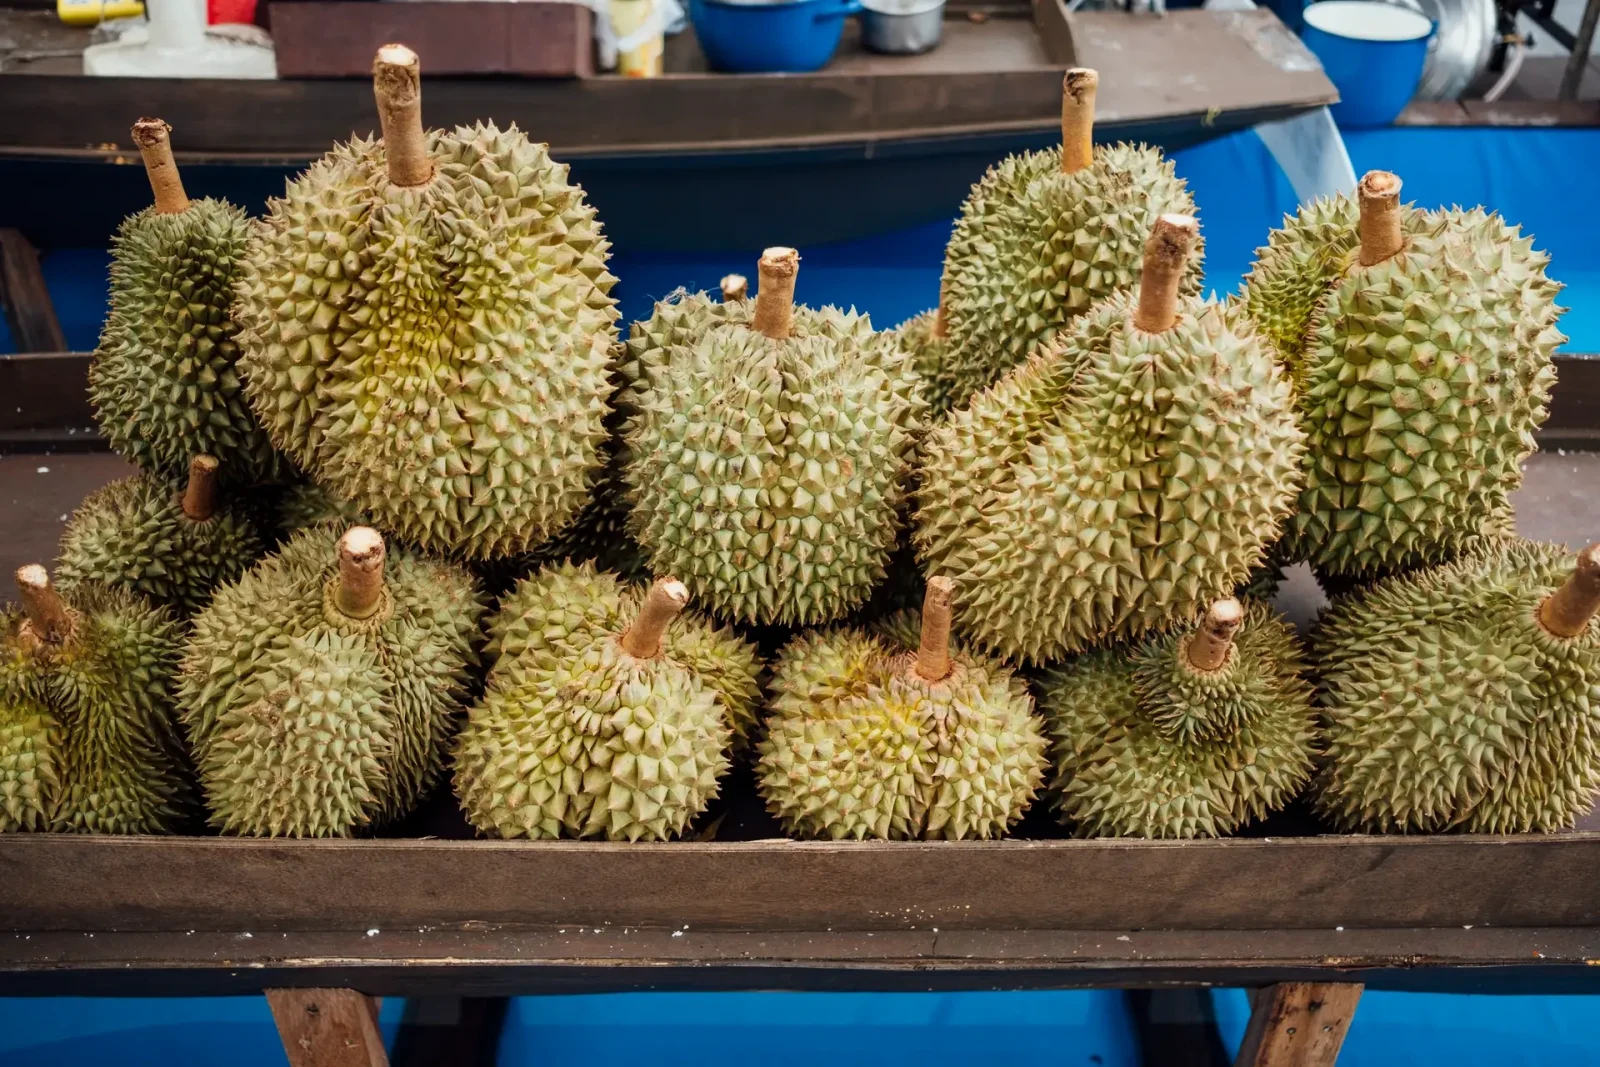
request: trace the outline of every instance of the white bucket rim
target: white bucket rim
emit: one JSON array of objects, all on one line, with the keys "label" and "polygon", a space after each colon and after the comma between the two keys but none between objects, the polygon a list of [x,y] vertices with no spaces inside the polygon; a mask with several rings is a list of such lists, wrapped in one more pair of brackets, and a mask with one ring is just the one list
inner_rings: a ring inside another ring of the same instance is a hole
[{"label": "white bucket rim", "polygon": [[1354,40],[1372,42],[1408,42],[1424,39],[1433,32],[1434,23],[1423,14],[1397,5],[1370,0],[1320,0],[1304,8],[1303,17],[1306,24],[1328,34]]}]

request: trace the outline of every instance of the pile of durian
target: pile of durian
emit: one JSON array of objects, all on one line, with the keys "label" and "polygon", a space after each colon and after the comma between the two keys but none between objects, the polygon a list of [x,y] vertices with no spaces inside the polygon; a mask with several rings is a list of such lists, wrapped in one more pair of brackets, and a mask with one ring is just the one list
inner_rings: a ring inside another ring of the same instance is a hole
[{"label": "pile of durian", "polygon": [[[648,840],[714,836],[730,769],[745,764],[776,830],[818,839],[980,839],[1007,836],[1032,809],[1078,836],[1201,837],[1237,832],[1302,797],[1324,829],[1358,832],[1549,831],[1573,824],[1600,788],[1600,545],[1578,554],[1515,537],[1508,501],[1547,409],[1559,314],[1544,255],[1496,214],[1405,205],[1395,175],[1370,172],[1353,196],[1309,204],[1270,235],[1237,298],[1202,300],[1200,227],[1186,186],[1154,148],[1093,143],[1094,71],[1065,75],[1061,148],[1004,159],[971,189],[948,247],[937,309],[888,331],[853,310],[802,305],[797,252],[776,246],[714,294],[677,291],[621,334],[604,230],[566,168],[516,127],[424,128],[417,56],[391,44],[373,67],[382,138],[335,146],[254,220],[221,200],[188,200],[161,120],[135,125],[155,199],[115,235],[111,309],[90,378],[103,436],[142,473],[93,493],[70,519],[54,569],[22,568],[18,608],[0,618],[0,830],[322,837],[398,832],[426,799],[449,790],[471,830],[492,837]],[[1269,603],[1282,567],[1303,561],[1339,593],[1306,644]]]}]

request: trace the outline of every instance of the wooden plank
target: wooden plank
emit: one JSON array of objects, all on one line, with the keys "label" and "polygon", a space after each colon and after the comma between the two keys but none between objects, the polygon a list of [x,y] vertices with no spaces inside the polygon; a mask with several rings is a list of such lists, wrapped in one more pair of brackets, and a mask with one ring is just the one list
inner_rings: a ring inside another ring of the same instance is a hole
[{"label": "wooden plank", "polygon": [[37,252],[25,236],[17,229],[0,228],[0,303],[11,331],[14,348],[21,352],[61,352],[67,345],[43,277]]},{"label": "wooden plank", "polygon": [[474,920],[496,923],[740,930],[1108,928],[1222,929],[1367,927],[1600,925],[1600,833],[1567,835],[1230,839],[1196,842],[1033,840],[951,843],[683,842],[660,844],[406,840],[322,841],[0,835],[0,930],[246,929],[260,931],[400,925],[409,928]]},{"label": "wooden plank", "polygon": [[907,991],[978,989],[1156,988],[1199,985],[1256,986],[1287,982],[1360,983],[1371,989],[1476,993],[1600,993],[1600,929],[1493,929],[1169,931],[1109,930],[734,932],[603,927],[530,930],[474,924],[470,928],[284,932],[40,933],[0,935],[0,996],[246,995],[276,988],[354,988],[371,995],[491,997],[551,993],[738,990]]},{"label": "wooden plank", "polygon": [[513,4],[476,0],[413,0],[407,3],[377,5],[359,0],[299,0],[271,4],[271,25],[279,78],[371,77],[374,52],[386,42],[415,42],[424,71],[431,75],[509,75],[543,77],[584,77],[593,74],[592,11],[586,6],[552,0],[526,0]]},{"label": "wooden plank", "polygon": [[[677,74],[655,79],[604,77],[564,81],[427,78],[424,109],[429,125],[448,126],[491,117],[500,124],[515,122],[561,154],[709,151],[800,145],[845,144],[1014,130],[1051,130],[1059,121],[1061,64],[1052,62],[1026,19],[991,19],[980,26],[951,20],[945,45],[922,57],[885,57],[845,51],[822,73],[786,75]],[[321,154],[332,142],[376,131],[370,87],[357,80],[266,81],[85,78],[65,75],[0,74],[9,107],[0,111],[0,144],[37,153],[119,153],[130,160],[129,115],[158,113],[174,125],[175,150],[214,158],[307,160]],[[1103,132],[1170,120],[1211,121],[1235,111],[1285,116],[1333,100],[1334,89],[1317,66],[1293,70],[1260,49],[1260,40],[1276,22],[1270,12],[1225,13],[1175,9],[1163,20],[1102,11],[1074,17],[1074,34],[1084,37],[1077,60],[1102,68],[1099,107]],[[129,112],[87,105],[129,100]]]},{"label": "wooden plank", "polygon": [[291,1067],[388,1067],[388,1060],[377,1022],[377,1005],[375,999],[345,988],[304,988],[300,989],[268,989],[266,995]]},{"label": "wooden plank", "polygon": [[1410,104],[1396,121],[1396,125],[1419,126],[1520,127],[1589,127],[1600,125],[1600,101],[1542,100],[1502,100],[1493,102],[1470,100],[1455,102],[1418,102]]},{"label": "wooden plank", "polygon": [[1236,1067],[1333,1067],[1362,993],[1360,983],[1279,983],[1260,991],[1254,1002],[1251,1016],[1235,1062]]},{"label": "wooden plank", "polygon": [[1064,0],[1032,0],[1032,19],[1041,44],[1052,63],[1065,67],[1078,65],[1076,51]]}]

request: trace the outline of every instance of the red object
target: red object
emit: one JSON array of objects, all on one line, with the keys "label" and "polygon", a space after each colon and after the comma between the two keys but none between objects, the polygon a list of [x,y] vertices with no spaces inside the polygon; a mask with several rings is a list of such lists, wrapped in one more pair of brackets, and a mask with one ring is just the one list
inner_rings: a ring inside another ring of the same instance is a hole
[{"label": "red object", "polygon": [[207,0],[207,13],[208,25],[236,23],[249,25],[256,20],[257,0]]}]

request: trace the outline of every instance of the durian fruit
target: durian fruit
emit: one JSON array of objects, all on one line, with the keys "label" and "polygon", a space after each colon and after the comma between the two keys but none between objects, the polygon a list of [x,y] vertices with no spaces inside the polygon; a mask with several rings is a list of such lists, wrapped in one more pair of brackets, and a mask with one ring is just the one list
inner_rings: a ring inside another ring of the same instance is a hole
[{"label": "durian fruit", "polygon": [[1600,779],[1600,629],[1591,621],[1600,606],[1600,544],[1587,547],[1576,558],[1563,546],[1508,539],[1482,544],[1455,562],[1380,581],[1362,592],[1338,599],[1319,621],[1311,642],[1329,754],[1314,786],[1317,811],[1340,830],[1380,833],[1462,831],[1488,833],[1551,831],[1570,826],[1593,806]]},{"label": "durian fruit", "polygon": [[[1022,816],[1042,781],[1046,741],[1024,684],[998,661],[950,647],[952,581],[939,575],[930,579],[921,618],[900,616],[881,625],[883,637],[852,628],[799,633],[780,655],[771,685],[774,695],[766,736],[759,744],[758,781],[769,810],[793,835],[836,839],[961,839],[1002,837]],[[920,634],[915,649],[893,635]]]},{"label": "durian fruit", "polygon": [[1557,331],[1559,285],[1544,276],[1548,257],[1497,216],[1478,210],[1421,211],[1399,202],[1400,179],[1376,170],[1363,177],[1356,197],[1313,203],[1268,239],[1243,287],[1241,303],[1277,346],[1296,383],[1298,413],[1308,436],[1306,484],[1284,542],[1292,556],[1335,578],[1365,579],[1449,559],[1475,538],[1509,532],[1507,494],[1521,483],[1521,463],[1535,447],[1533,432],[1547,416],[1553,350],[1566,339]]},{"label": "durian fruit", "polygon": [[197,616],[183,656],[178,696],[181,715],[196,753],[213,825],[229,834],[305,837],[345,836],[407,814],[441,774],[448,734],[462,703],[474,658],[472,647],[483,606],[472,578],[462,568],[386,548],[382,536],[370,528],[322,524],[304,529],[233,584],[218,590],[210,605]]},{"label": "durian fruit", "polygon": [[947,325],[941,305],[938,309],[924,312],[901,324],[896,330],[901,347],[907,352],[923,384],[922,391],[928,403],[930,419],[937,419],[952,407],[960,390],[945,371],[951,359]]},{"label": "durian fruit", "polygon": [[[1062,148],[1011,156],[990,168],[965,201],[946,252],[941,297],[948,335],[936,393],[956,408],[1019,363],[1096,303],[1139,282],[1145,240],[1160,215],[1195,215],[1196,207],[1185,185],[1157,149],[1124,143],[1093,147],[1092,130],[1098,74],[1090,69],[1067,70],[1063,81]],[[1179,284],[1186,295],[1198,294],[1201,268],[1198,243]]]},{"label": "durian fruit", "polygon": [[692,613],[680,618],[690,594],[676,579],[658,579],[650,588],[630,587],[588,565],[561,565],[528,577],[503,604],[492,625],[492,652],[497,656],[483,700],[471,710],[455,749],[455,791],[470,822],[482,832],[505,838],[604,837],[616,840],[662,840],[681,834],[716,795],[736,734],[745,734],[753,723],[759,666],[751,646]]},{"label": "durian fruit", "polygon": [[64,531],[56,576],[64,589],[90,581],[126,589],[172,609],[182,619],[206,604],[216,586],[236,580],[264,551],[263,541],[248,516],[218,494],[219,460],[206,454],[192,459],[187,482],[181,487],[159,476],[143,475],[114,482],[91,494],[71,516]]},{"label": "durian fruit", "polygon": [[0,831],[39,830],[117,834],[173,833],[184,822],[190,799],[182,745],[169,713],[169,690],[179,655],[179,625],[169,613],[121,589],[86,582],[66,594],[54,588],[44,567],[29,564],[16,572],[22,610],[0,613]]},{"label": "durian fruit", "polygon": [[102,431],[116,451],[148,473],[181,480],[196,452],[217,456],[226,480],[245,485],[275,480],[289,473],[246,403],[238,365],[237,328],[230,309],[251,228],[246,214],[221,199],[188,200],[171,152],[168,124],[148,117],[134,124],[132,136],[141,151],[156,203],[124,221],[113,241],[109,312],[90,370],[90,393]]},{"label": "durian fruit", "polygon": [[376,526],[421,549],[481,558],[530,551],[571,522],[586,502],[602,461],[610,349],[616,335],[608,243],[580,189],[568,183],[568,169],[519,131],[486,124],[423,132],[417,56],[401,45],[386,45],[375,63],[375,84],[384,138],[341,145],[288,185],[285,198],[273,201],[253,240],[237,303],[249,400],[273,439],[313,480],[371,517]]},{"label": "durian fruit", "polygon": [[1052,736],[1053,800],[1061,818],[1080,836],[1179,838],[1220,836],[1286,805],[1312,777],[1318,727],[1301,648],[1292,626],[1262,603],[1229,598],[1214,602],[1198,622],[1124,646],[1078,656],[1045,674],[1039,706]]},{"label": "durian fruit", "polygon": [[370,518],[349,502],[337,499],[313,482],[299,481],[287,488],[280,498],[277,509],[278,531],[281,536],[288,536],[302,529],[325,522],[336,522],[342,525],[368,525]]},{"label": "durian fruit", "polygon": [[[885,349],[863,317],[856,316],[859,333],[831,309],[799,316],[792,302],[799,257],[792,248],[770,248],[761,257],[759,291],[747,325],[734,321],[705,329],[708,308],[739,309],[739,302],[715,305],[697,296],[657,312],[635,359],[636,380],[627,443],[633,530],[654,573],[678,575],[699,602],[721,617],[753,623],[809,624],[834,620],[864,603],[880,579],[896,539],[896,517],[922,403],[902,355]],[[679,329],[697,340],[654,347]],[[812,324],[802,331],[792,327],[802,316]]]},{"label": "durian fruit", "polygon": [[1037,664],[1192,618],[1245,582],[1277,539],[1299,489],[1304,436],[1294,422],[1288,381],[1244,318],[1219,305],[1179,296],[1197,226],[1191,218],[1163,215],[1150,237],[1139,291],[1112,297],[1072,323],[1055,342],[935,427],[926,438],[914,540],[925,572],[949,574],[970,591],[962,618],[962,634],[1001,657]]}]

